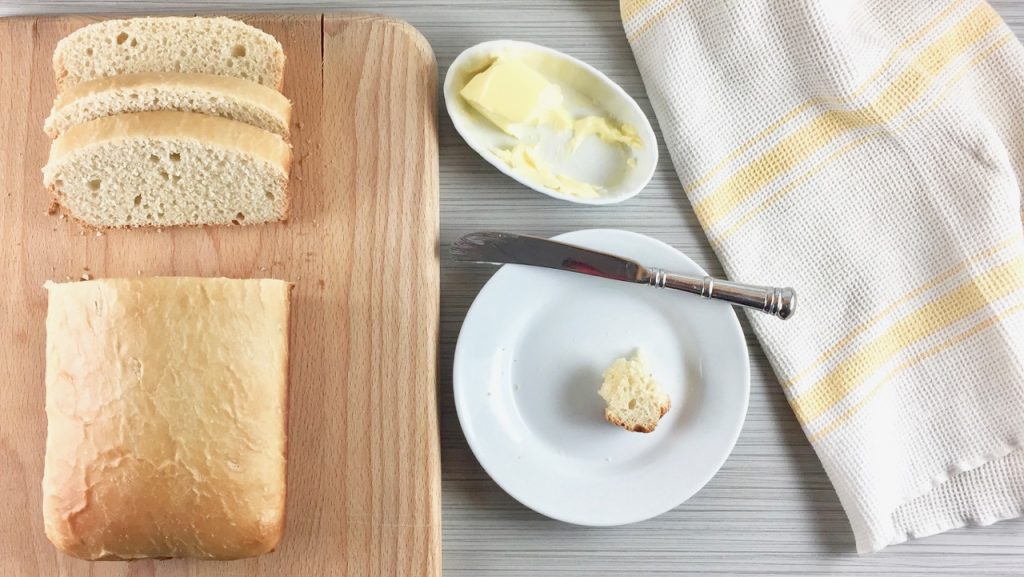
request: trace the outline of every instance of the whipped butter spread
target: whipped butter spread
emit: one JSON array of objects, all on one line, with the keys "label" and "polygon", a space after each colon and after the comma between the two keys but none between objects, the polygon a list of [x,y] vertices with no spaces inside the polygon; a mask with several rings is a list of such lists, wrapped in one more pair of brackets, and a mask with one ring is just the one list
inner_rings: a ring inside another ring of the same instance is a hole
[{"label": "whipped butter spread", "polygon": [[[607,117],[587,116],[576,120],[573,124],[573,136],[569,143],[570,150],[574,152],[587,136],[594,135],[606,142],[622,144],[630,148],[642,148],[642,142],[635,128],[627,124],[616,126]],[[634,157],[629,158],[635,162]]]},{"label": "whipped butter spread", "polygon": [[631,150],[642,148],[643,144],[635,128],[608,117],[588,114],[575,119],[566,106],[567,97],[562,88],[512,54],[500,54],[485,68],[474,75],[460,91],[460,95],[482,116],[514,140],[510,145],[492,148],[492,152],[514,172],[527,179],[564,194],[585,198],[597,198],[606,190],[601,185],[572,177],[554,168],[539,145],[541,130],[561,135],[564,142],[560,155],[566,156],[575,154],[586,139],[593,137],[612,145],[621,146],[623,153],[623,170],[630,170],[637,164]]},{"label": "whipped butter spread", "polygon": [[595,198],[601,195],[602,188],[586,182],[574,179],[563,174],[558,174],[552,171],[548,163],[539,155],[536,147],[518,143],[510,148],[492,150],[494,154],[513,170],[551,189],[583,198]]}]

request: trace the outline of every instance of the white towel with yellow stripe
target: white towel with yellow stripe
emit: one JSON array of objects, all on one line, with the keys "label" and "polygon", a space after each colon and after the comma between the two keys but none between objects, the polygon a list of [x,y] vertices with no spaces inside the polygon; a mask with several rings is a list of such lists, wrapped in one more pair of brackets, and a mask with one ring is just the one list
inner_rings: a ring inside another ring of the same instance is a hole
[{"label": "white towel with yellow stripe", "polygon": [[723,2],[719,0],[623,0],[621,7],[626,30],[676,168],[694,210],[730,277],[738,280],[796,287],[801,299],[797,315],[785,322],[758,313],[748,316],[798,418],[828,472],[853,526],[859,552],[870,552],[913,538],[1023,515],[1024,501],[1024,272],[1020,175],[1024,175],[1024,49],[988,3],[973,0],[930,2],[906,0]]}]

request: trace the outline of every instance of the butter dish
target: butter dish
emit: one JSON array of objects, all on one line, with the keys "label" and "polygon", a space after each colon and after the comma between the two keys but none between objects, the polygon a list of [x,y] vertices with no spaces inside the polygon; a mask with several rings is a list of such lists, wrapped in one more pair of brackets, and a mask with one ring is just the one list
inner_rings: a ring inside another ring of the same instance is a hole
[{"label": "butter dish", "polygon": [[640,107],[623,89],[594,67],[556,50],[523,41],[494,40],[469,47],[458,56],[447,71],[443,91],[447,109],[457,131],[472,149],[502,172],[530,188],[554,198],[582,204],[599,205],[618,203],[637,195],[649,181],[657,163],[658,147],[652,126]]}]

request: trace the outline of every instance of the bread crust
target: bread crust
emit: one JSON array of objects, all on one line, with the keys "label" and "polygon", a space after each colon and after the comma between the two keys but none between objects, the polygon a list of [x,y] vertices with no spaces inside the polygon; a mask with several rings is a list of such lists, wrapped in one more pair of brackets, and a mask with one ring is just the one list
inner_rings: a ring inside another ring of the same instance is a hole
[{"label": "bread crust", "polygon": [[44,171],[80,149],[110,141],[137,138],[191,139],[207,144],[238,151],[264,160],[280,168],[285,174],[289,174],[292,154],[290,145],[277,135],[241,122],[197,113],[165,110],[123,114],[99,118],[73,127],[52,142],[48,162]]},{"label": "bread crust", "polygon": [[113,94],[125,90],[142,90],[161,87],[170,90],[178,88],[207,92],[217,97],[238,101],[263,110],[280,122],[284,130],[277,135],[287,138],[290,124],[292,106],[290,101],[278,91],[260,84],[236,77],[207,74],[168,72],[146,72],[99,78],[77,84],[59,94],[44,125],[44,131],[52,138],[59,137],[59,132],[55,126],[56,118],[63,110],[81,100],[106,93]]},{"label": "bread crust", "polygon": [[632,432],[649,433],[653,432],[656,428],[662,417],[668,412],[671,407],[671,400],[669,399],[662,405],[659,408],[660,413],[657,419],[648,422],[640,423],[630,423],[616,416],[613,411],[607,408],[605,410],[605,419],[611,423]]},{"label": "bread crust", "polygon": [[[47,320],[47,449],[43,483],[43,514],[47,537],[62,551],[82,559],[99,560],[180,557],[235,559],[271,552],[283,534],[287,462],[287,417],[291,283],[269,279],[245,280],[160,277],[47,284],[51,299]],[[179,339],[166,340],[168,331]]]}]

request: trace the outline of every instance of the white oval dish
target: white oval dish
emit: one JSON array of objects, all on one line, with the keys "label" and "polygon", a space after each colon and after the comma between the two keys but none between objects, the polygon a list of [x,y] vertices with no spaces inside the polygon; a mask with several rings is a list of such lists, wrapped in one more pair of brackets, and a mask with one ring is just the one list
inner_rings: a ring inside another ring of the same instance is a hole
[{"label": "white oval dish", "polygon": [[[456,129],[469,146],[500,171],[528,187],[554,198],[582,204],[599,205],[617,203],[636,196],[652,178],[658,159],[657,141],[651,124],[637,103],[618,85],[601,72],[584,62],[556,50],[526,42],[496,39],[467,48],[454,61],[446,74],[443,90],[447,110]],[[498,55],[512,53],[551,81],[562,87],[567,97],[567,109],[576,116],[591,114],[606,116],[635,128],[644,146],[634,151],[635,166],[622,168],[619,175],[614,172],[603,149],[609,146],[588,138],[572,156],[552,162],[572,172],[571,176],[603,186],[604,192],[598,198],[586,198],[560,192],[518,174],[491,151],[512,144],[516,141],[476,112],[459,94],[467,82]]]},{"label": "white oval dish", "polygon": [[[746,344],[737,317],[729,305],[675,292],[535,267],[506,265],[484,286],[466,316],[456,347],[453,373],[455,405],[467,442],[484,469],[505,491],[525,505],[549,517],[579,525],[610,526],[640,521],[662,514],[687,500],[709,481],[729,456],[745,420],[749,393],[749,370]],[[597,393],[604,371],[616,357],[629,355],[637,346],[645,351],[652,373],[671,396],[672,406],[652,434],[631,433],[604,421],[604,403]],[[701,275],[705,272],[678,250],[646,236],[619,230],[583,230],[555,237],[566,242],[622,256],[668,270]]]}]

